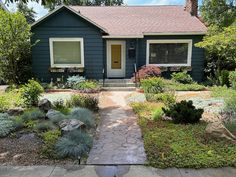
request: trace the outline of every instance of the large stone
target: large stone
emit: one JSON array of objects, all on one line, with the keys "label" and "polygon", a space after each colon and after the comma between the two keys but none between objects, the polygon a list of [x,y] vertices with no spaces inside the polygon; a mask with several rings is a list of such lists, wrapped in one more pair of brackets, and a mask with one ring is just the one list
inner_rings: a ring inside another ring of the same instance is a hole
[{"label": "large stone", "polygon": [[39,109],[45,112],[47,112],[52,108],[52,104],[51,103],[48,99],[44,98],[45,99],[40,100],[38,104]]},{"label": "large stone", "polygon": [[228,140],[236,143],[236,137],[221,123],[223,122],[212,122],[214,123],[209,123],[206,128],[206,134],[209,136],[217,139],[218,138]]},{"label": "large stone", "polygon": [[60,126],[61,130],[66,131],[70,131],[80,128],[84,128],[85,126],[85,124],[79,120],[75,119],[67,119],[63,120],[59,122],[59,128]]},{"label": "large stone", "polygon": [[20,107],[16,108],[13,108],[8,110],[7,113],[11,116],[17,116],[23,113],[24,111],[24,109]]}]

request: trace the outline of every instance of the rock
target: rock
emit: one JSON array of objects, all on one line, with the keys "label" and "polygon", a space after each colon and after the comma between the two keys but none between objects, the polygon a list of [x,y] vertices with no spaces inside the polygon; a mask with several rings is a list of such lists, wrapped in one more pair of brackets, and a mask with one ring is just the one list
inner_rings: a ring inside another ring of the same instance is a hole
[{"label": "rock", "polygon": [[24,109],[19,107],[17,108],[13,108],[8,110],[7,113],[11,116],[17,116],[23,113]]},{"label": "rock", "polygon": [[61,130],[66,131],[70,131],[80,128],[84,128],[85,126],[85,124],[79,120],[75,119],[67,119],[63,120],[59,122],[59,128],[60,126]]},{"label": "rock", "polygon": [[35,133],[30,133],[26,134],[22,134],[19,138],[19,140],[24,141],[31,141],[31,142],[36,140],[37,139]]},{"label": "rock", "polygon": [[10,153],[7,151],[8,152],[0,153],[0,160],[3,159],[5,159]]},{"label": "rock", "polygon": [[167,121],[171,121],[174,120],[170,117],[166,116],[162,116],[162,120]]},{"label": "rock", "polygon": [[17,154],[13,156],[13,161],[15,161],[15,162],[19,161],[23,158],[24,154]]},{"label": "rock", "polygon": [[206,128],[206,130],[205,130],[207,135],[209,135],[209,136],[217,139],[218,138],[228,140],[236,143],[236,137],[221,123],[223,122],[212,122],[214,123],[209,123]]},{"label": "rock", "polygon": [[52,107],[52,106],[51,102],[47,99],[46,98],[41,100],[40,100],[38,104],[39,109],[45,112],[48,112]]}]

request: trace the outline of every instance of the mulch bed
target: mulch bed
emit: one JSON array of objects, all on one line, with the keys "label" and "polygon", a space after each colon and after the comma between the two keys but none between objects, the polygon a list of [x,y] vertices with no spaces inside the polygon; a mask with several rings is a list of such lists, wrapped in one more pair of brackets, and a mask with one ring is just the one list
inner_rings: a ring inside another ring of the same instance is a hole
[{"label": "mulch bed", "polygon": [[43,144],[40,138],[39,138],[33,133],[26,133],[22,134],[17,134],[13,136],[4,138],[0,138],[0,164],[3,165],[56,165],[73,165],[75,162],[69,159],[56,160],[44,158],[40,153],[40,150]]}]

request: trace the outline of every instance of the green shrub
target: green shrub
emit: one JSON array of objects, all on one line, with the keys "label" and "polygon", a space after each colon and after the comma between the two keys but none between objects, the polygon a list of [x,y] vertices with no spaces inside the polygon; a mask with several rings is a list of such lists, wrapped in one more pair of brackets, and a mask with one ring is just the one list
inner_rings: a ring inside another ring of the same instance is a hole
[{"label": "green shrub", "polygon": [[81,121],[88,127],[93,127],[95,124],[95,119],[92,112],[89,110],[85,108],[76,108],[72,109],[70,116],[69,114],[69,119],[76,119]]},{"label": "green shrub", "polygon": [[73,86],[73,89],[80,90],[86,92],[95,92],[99,90],[99,86],[97,82],[93,81],[86,80],[84,81],[79,83]]},{"label": "green shrub", "polygon": [[10,90],[12,91],[5,92],[0,94],[0,112],[4,112],[11,108],[17,107],[21,106],[23,102],[22,101],[20,94],[18,91],[19,90]]},{"label": "green shrub", "polygon": [[180,83],[185,84],[190,84],[194,83],[194,82],[192,78],[187,72],[188,71],[184,71],[182,72],[173,73],[171,74],[172,80],[173,80]]},{"label": "green shrub", "polygon": [[155,109],[152,114],[152,117],[154,121],[160,120],[161,118],[164,114],[163,109],[162,111],[162,107],[159,107]]},{"label": "green shrub", "polygon": [[68,87],[72,88],[79,83],[85,81],[85,78],[83,76],[75,75],[73,76],[69,76],[67,79],[67,83]]},{"label": "green shrub", "polygon": [[174,94],[173,93],[163,92],[165,93],[151,94],[145,94],[147,101],[156,102],[162,102],[167,105],[170,105],[175,103],[176,102],[175,99],[176,99]]},{"label": "green shrub", "polygon": [[234,89],[236,90],[236,71],[233,71],[229,73],[229,78],[230,86]]},{"label": "green shrub", "polygon": [[230,95],[224,99],[225,103],[225,106],[224,111],[230,114],[231,118],[236,120],[236,92],[231,92],[231,95]]},{"label": "green shrub", "polygon": [[67,106],[72,107],[80,107],[87,108],[94,111],[98,111],[99,107],[98,109],[98,98],[93,96],[86,95],[82,95],[76,94],[78,95],[72,95],[71,99],[67,101]]},{"label": "green shrub", "polygon": [[42,137],[44,144],[41,151],[44,156],[48,158],[52,158],[54,159],[58,157],[56,152],[55,149],[55,145],[60,137],[61,137],[61,131],[57,129],[58,130],[51,130],[46,132],[42,134]]},{"label": "green shrub", "polygon": [[38,82],[34,80],[29,80],[27,84],[23,85],[21,89],[20,90],[22,99],[23,99],[25,104],[28,106],[37,105],[39,100],[39,98],[44,91],[43,87]]},{"label": "green shrub", "polygon": [[32,130],[35,128],[38,123],[38,120],[28,120],[28,121],[24,123],[24,127],[25,127]]},{"label": "green shrub", "polygon": [[204,111],[203,109],[197,109],[193,106],[193,102],[191,101],[185,101],[185,100],[170,106],[168,109],[164,108],[163,107],[163,112],[164,112],[166,116],[168,116],[172,118],[174,123],[179,124],[185,124],[190,123],[192,124],[197,123],[199,122]]},{"label": "green shrub", "polygon": [[63,99],[60,99],[53,102],[53,108],[58,111],[59,111],[64,114],[66,115],[69,114],[70,110],[67,106],[66,108],[66,105]]},{"label": "green shrub", "polygon": [[53,130],[55,127],[52,122],[48,121],[44,121],[46,122],[40,122],[35,125],[34,128],[35,129],[40,132],[45,132],[46,131]]},{"label": "green shrub", "polygon": [[206,89],[205,86],[195,83],[191,84],[185,84],[174,82],[170,82],[166,83],[166,89],[170,90],[174,91],[172,90],[179,91],[202,91]]},{"label": "green shrub", "polygon": [[15,126],[13,121],[12,120],[12,116],[11,118],[8,114],[4,113],[0,113],[0,137],[4,137],[8,135],[10,133],[15,130],[16,127]]},{"label": "green shrub", "polygon": [[16,117],[15,117],[12,119],[14,123],[15,128],[18,130],[24,127],[24,119],[23,121],[22,117],[18,116]]},{"label": "green shrub", "polygon": [[230,121],[226,121],[224,124],[227,129],[231,132],[232,132],[236,133],[236,120],[228,120]]},{"label": "green shrub", "polygon": [[163,79],[159,77],[151,77],[153,78],[149,78],[141,80],[141,86],[145,93],[152,93],[154,94],[161,93],[163,92],[165,88],[165,84],[164,79]]},{"label": "green shrub", "polygon": [[45,117],[45,114],[38,108],[34,108],[30,109],[24,112],[20,117],[25,121],[34,120],[41,119]]},{"label": "green shrub", "polygon": [[92,146],[92,138],[89,134],[82,132],[78,130],[74,130],[65,135],[61,138],[59,140],[56,145],[56,151],[59,156],[63,158],[68,157],[76,159],[87,156]]}]

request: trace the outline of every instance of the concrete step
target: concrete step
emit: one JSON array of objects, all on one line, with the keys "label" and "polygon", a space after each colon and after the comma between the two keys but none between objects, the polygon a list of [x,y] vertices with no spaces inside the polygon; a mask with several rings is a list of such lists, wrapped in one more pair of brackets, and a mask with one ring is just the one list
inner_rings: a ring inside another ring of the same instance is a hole
[{"label": "concrete step", "polygon": [[[133,83],[131,79],[105,79],[105,83]],[[101,79],[100,78],[99,83],[103,83],[103,80]]]},{"label": "concrete step", "polygon": [[136,89],[136,87],[102,87],[102,90],[105,91],[135,91]]},{"label": "concrete step", "polygon": [[[104,87],[135,87],[135,83],[106,83],[105,81]],[[104,86],[102,85],[104,84],[100,83],[101,86]]]}]

